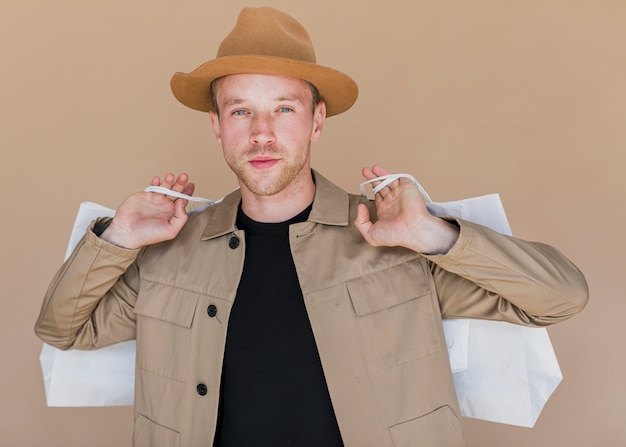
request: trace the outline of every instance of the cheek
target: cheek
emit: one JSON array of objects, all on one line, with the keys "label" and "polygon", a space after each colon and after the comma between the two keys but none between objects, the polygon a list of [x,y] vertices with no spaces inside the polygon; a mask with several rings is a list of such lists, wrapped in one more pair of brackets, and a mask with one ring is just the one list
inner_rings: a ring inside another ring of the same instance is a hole
[{"label": "cheek", "polygon": [[298,123],[291,126],[287,126],[283,130],[283,141],[288,141],[292,144],[297,146],[301,146],[307,144],[311,141],[312,129],[311,125],[307,122],[308,123]]},{"label": "cheek", "polygon": [[221,129],[221,140],[223,148],[230,150],[241,146],[246,143],[248,139],[246,130],[241,127],[243,126],[223,126]]}]

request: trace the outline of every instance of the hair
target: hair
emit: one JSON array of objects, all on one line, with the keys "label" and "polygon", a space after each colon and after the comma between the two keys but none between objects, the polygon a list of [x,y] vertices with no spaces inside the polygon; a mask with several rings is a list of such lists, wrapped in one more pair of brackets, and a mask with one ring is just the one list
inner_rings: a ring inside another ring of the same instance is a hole
[{"label": "hair", "polygon": [[[217,101],[217,96],[215,92],[215,86],[217,81],[222,78],[217,78],[211,82],[210,88],[211,100],[212,105],[213,109],[219,118],[220,113]],[[312,95],[312,99],[311,108],[313,114],[317,105],[321,99],[318,89],[311,83],[307,81],[305,81],[309,87]]]}]

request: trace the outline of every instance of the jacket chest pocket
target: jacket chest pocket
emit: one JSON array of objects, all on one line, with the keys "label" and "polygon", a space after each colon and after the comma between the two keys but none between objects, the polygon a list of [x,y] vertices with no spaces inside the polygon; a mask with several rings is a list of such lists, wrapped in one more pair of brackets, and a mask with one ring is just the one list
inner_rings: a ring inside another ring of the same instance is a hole
[{"label": "jacket chest pocket", "polygon": [[191,329],[200,296],[198,293],[148,281],[143,281],[134,310],[137,316],[137,366],[148,372],[166,377],[182,382],[185,378],[191,339]]},{"label": "jacket chest pocket", "polygon": [[360,334],[365,352],[370,362],[380,369],[386,369],[422,358],[440,350],[438,332],[436,328],[436,322],[441,320],[440,314],[434,307],[430,286],[424,268],[419,259],[347,282],[347,289],[357,317]]}]

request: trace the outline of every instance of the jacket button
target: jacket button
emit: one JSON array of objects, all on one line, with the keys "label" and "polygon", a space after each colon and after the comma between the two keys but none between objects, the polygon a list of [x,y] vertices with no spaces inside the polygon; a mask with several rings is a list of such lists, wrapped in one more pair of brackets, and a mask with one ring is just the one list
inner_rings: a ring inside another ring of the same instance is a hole
[{"label": "jacket button", "polygon": [[215,317],[217,313],[217,307],[214,305],[212,304],[208,306],[207,311],[209,317]]},{"label": "jacket button", "polygon": [[235,236],[232,236],[229,240],[228,244],[231,249],[237,249],[240,243],[239,238]]},{"label": "jacket button", "polygon": [[208,390],[208,389],[206,385],[201,383],[202,384],[198,384],[196,388],[197,392],[200,396],[204,396],[207,394]]}]

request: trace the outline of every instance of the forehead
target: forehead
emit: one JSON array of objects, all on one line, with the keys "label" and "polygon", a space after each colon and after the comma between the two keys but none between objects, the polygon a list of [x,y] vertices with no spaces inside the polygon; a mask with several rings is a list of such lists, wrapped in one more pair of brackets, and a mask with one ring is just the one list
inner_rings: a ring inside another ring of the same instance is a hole
[{"label": "forehead", "polygon": [[236,97],[242,99],[249,97],[259,97],[260,94],[264,94],[276,96],[292,97],[295,99],[310,99],[312,94],[310,85],[307,81],[297,78],[285,76],[261,74],[234,74],[218,78],[213,84],[213,90],[219,101],[229,98]]}]

